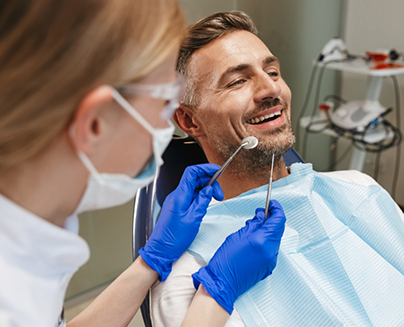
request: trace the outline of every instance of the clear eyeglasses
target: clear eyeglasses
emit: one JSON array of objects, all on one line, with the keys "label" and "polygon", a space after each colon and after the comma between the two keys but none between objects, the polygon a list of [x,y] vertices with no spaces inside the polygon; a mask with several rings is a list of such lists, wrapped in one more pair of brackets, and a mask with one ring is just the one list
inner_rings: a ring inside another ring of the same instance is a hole
[{"label": "clear eyeglasses", "polygon": [[168,101],[160,115],[162,118],[167,120],[170,119],[179,105],[182,97],[185,84],[185,79],[181,74],[177,72],[177,77],[175,81],[167,83],[155,84],[134,84],[116,87],[117,91],[124,94],[130,94],[141,95],[152,98],[159,99],[167,100]]}]

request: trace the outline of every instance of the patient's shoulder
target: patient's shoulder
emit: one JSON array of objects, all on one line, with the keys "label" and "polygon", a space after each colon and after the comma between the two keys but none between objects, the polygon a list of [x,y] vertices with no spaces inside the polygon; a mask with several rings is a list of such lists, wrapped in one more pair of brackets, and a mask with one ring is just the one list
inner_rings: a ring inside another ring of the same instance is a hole
[{"label": "patient's shoulder", "polygon": [[368,175],[363,173],[356,170],[340,170],[342,171],[324,172],[320,174],[322,174],[329,177],[361,185],[366,186],[375,185],[379,185],[373,178]]},{"label": "patient's shoulder", "polygon": [[[337,179],[365,186],[378,185],[379,185],[373,178],[368,175],[363,173],[356,170],[346,170],[344,171],[326,172],[320,174],[324,174],[326,176]],[[394,201],[394,204],[399,215],[404,222],[404,214],[403,212],[398,205]]]}]

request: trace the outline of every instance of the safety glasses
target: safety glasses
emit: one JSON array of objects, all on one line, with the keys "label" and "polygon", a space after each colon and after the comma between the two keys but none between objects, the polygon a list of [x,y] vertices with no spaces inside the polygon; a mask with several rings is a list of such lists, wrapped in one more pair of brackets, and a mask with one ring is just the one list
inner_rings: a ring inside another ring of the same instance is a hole
[{"label": "safety glasses", "polygon": [[120,93],[125,94],[129,94],[140,95],[152,98],[159,99],[167,100],[167,103],[162,111],[160,115],[162,118],[167,120],[171,118],[175,111],[178,107],[184,90],[185,80],[183,76],[179,73],[177,73],[177,77],[175,81],[167,83],[157,84],[135,84],[120,86],[116,88]]}]

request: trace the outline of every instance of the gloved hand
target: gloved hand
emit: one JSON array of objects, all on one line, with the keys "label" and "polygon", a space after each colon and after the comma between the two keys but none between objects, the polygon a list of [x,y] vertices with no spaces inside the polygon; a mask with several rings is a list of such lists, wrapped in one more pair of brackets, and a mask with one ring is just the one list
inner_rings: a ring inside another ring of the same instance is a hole
[{"label": "gloved hand", "polygon": [[211,186],[204,187],[220,166],[212,164],[202,164],[193,166],[186,168],[178,186],[173,192],[168,195],[163,204],[160,215],[152,234],[144,247],[139,250],[139,254],[150,267],[159,273],[161,282],[165,280],[171,271],[172,263],[177,260],[190,245],[198,233],[200,224],[206,213],[207,208],[211,200],[212,196],[219,201],[223,200],[224,195],[218,182],[216,182]]},{"label": "gloved hand", "polygon": [[257,208],[255,216],[252,220],[248,220],[243,228],[227,237],[223,243],[214,255],[207,266],[203,267],[196,273],[192,275],[195,288],[197,289],[201,283],[210,295],[230,314],[232,313],[234,304],[237,298],[257,283],[271,274],[276,265],[277,257],[281,239],[284,232],[286,218],[281,205],[276,201],[271,201],[269,210],[268,219],[264,222],[265,214],[263,208]]}]

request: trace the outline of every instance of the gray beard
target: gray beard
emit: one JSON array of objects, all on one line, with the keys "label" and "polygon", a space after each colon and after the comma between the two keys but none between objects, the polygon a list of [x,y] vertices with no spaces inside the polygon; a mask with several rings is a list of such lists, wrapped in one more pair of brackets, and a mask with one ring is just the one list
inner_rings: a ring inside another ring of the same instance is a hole
[{"label": "gray beard", "polygon": [[[231,171],[235,175],[253,178],[267,177],[268,176],[272,161],[272,155],[275,156],[274,170],[280,169],[280,160],[283,154],[293,147],[295,140],[291,125],[292,124],[288,123],[273,130],[267,131],[265,139],[259,139],[259,142],[256,148],[250,150],[242,149],[240,151],[235,157],[227,169]],[[240,145],[221,140],[222,144],[218,149],[220,155],[222,159],[222,164],[235,152]]]}]

